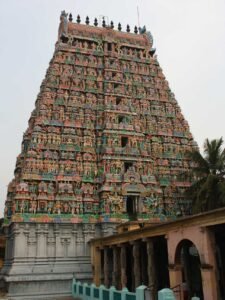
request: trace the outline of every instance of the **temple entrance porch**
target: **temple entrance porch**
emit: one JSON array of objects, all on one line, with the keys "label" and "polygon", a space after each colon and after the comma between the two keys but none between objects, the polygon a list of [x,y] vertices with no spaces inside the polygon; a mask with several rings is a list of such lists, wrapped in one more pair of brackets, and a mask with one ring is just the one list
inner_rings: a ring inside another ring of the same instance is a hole
[{"label": "temple entrance porch", "polygon": [[103,284],[107,287],[113,286],[119,289],[126,287],[131,291],[135,291],[136,286],[144,285],[149,286],[152,298],[150,299],[156,299],[156,295],[158,290],[165,286],[169,287],[169,274],[168,269],[167,246],[165,237],[161,236],[153,239],[142,239],[125,243],[118,244],[113,246],[100,248],[95,252],[95,256],[100,262],[95,273],[94,281],[99,284]]},{"label": "temple entrance porch", "polygon": [[142,224],[142,228],[138,229],[134,229],[133,222],[127,223],[123,225],[127,231],[123,231],[120,224],[120,233],[100,239],[95,239],[91,241],[92,262],[94,283],[97,285],[103,284],[108,287],[113,285],[118,289],[126,287],[131,291],[142,284],[146,285],[149,289],[151,293],[152,299],[156,299],[156,292],[161,289],[168,287],[174,290],[177,300],[187,300],[196,295],[202,300],[216,300],[223,299],[224,295],[225,269],[225,244],[224,240],[225,224],[225,208],[213,211],[172,221],[168,221],[157,225]]}]

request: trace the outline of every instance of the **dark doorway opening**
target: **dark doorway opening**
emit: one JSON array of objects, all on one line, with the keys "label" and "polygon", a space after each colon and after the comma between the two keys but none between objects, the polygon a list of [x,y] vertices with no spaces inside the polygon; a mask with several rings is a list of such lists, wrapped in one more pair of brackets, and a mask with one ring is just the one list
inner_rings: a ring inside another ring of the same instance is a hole
[{"label": "dark doorway opening", "polygon": [[127,196],[126,206],[126,210],[129,217],[129,220],[137,220],[138,206],[138,197],[136,196]]}]

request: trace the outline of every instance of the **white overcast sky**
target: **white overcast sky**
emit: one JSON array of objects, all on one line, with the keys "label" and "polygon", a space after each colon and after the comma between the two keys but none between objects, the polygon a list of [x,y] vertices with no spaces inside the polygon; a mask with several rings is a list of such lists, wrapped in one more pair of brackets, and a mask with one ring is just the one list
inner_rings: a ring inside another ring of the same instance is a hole
[{"label": "white overcast sky", "polygon": [[79,13],[83,22],[88,14],[92,23],[95,16],[105,15],[116,24],[120,22],[125,30],[126,24],[130,24],[132,29],[138,22],[137,13],[137,5],[139,8],[141,25],[145,25],[152,32],[154,39],[154,45],[157,49],[158,60],[182,110],[185,117],[189,123],[191,131],[200,148],[205,138],[218,138],[225,135],[225,0],[89,0],[0,0],[0,122],[1,152],[0,159],[0,216],[2,215],[8,182],[12,179],[16,158],[19,153],[23,133],[27,127],[27,123],[35,102],[40,86],[53,53],[56,40],[60,13],[64,9],[68,12],[72,12],[74,17]]}]

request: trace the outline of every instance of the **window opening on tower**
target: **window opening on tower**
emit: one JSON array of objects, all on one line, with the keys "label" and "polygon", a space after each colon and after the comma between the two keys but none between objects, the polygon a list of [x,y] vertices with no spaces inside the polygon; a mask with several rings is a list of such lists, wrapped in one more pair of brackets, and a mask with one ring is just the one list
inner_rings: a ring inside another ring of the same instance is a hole
[{"label": "window opening on tower", "polygon": [[126,173],[128,169],[133,166],[133,162],[124,162],[124,169]]},{"label": "window opening on tower", "polygon": [[138,207],[138,197],[136,196],[130,195],[132,196],[127,196],[126,203],[126,210],[130,220],[135,220],[137,219]]},{"label": "window opening on tower", "polygon": [[121,103],[122,99],[119,97],[117,97],[116,100],[116,105],[119,105]]},{"label": "window opening on tower", "polygon": [[108,43],[108,51],[112,51],[112,44],[110,43]]},{"label": "window opening on tower", "polygon": [[126,147],[128,143],[128,137],[121,137],[121,145],[122,147]]},{"label": "window opening on tower", "polygon": [[126,118],[124,117],[126,116],[118,116],[118,119],[119,123],[125,123]]}]

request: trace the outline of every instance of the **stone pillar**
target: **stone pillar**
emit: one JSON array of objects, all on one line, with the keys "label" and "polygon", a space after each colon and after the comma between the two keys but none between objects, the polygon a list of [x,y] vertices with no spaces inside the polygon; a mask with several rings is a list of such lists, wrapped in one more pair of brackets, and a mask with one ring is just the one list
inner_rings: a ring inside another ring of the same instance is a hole
[{"label": "stone pillar", "polygon": [[72,236],[72,240],[74,252],[74,256],[77,256],[77,244],[76,246],[77,240],[77,224],[73,224],[72,231],[71,230]]},{"label": "stone pillar", "polygon": [[70,244],[71,240],[69,237],[61,237],[61,243],[63,251],[63,256],[64,258],[68,257],[68,248]]},{"label": "stone pillar", "polygon": [[48,228],[48,224],[38,224],[36,232],[37,236],[37,258],[43,258],[47,257],[47,240]]},{"label": "stone pillar", "polygon": [[76,250],[77,256],[81,256],[85,255],[85,251],[84,238],[84,233],[83,229],[84,231],[83,225],[81,222],[80,225],[79,223],[77,227],[76,244]]},{"label": "stone pillar", "polygon": [[88,242],[94,237],[95,233],[95,225],[93,224],[84,224],[84,240],[85,254],[86,256],[90,256],[90,246]]},{"label": "stone pillar", "polygon": [[115,246],[113,248],[113,268],[112,281],[112,285],[117,288],[119,287],[119,277],[120,265],[119,248]]},{"label": "stone pillar", "polygon": [[181,291],[180,300],[183,300],[184,298],[184,296],[182,287],[182,266],[180,265],[169,265],[169,270],[170,286],[172,288],[180,285]]},{"label": "stone pillar", "polygon": [[148,264],[147,257],[147,244],[142,242],[141,245],[140,259],[141,261],[141,282],[142,284],[147,286],[148,284],[148,269],[147,262]]},{"label": "stone pillar", "polygon": [[204,300],[218,299],[217,283],[215,273],[215,269],[211,266],[205,266],[201,268],[202,283],[203,287]]},{"label": "stone pillar", "polygon": [[134,276],[134,284],[133,289],[134,289],[141,285],[141,277],[140,260],[140,243],[139,241],[135,241],[133,244],[132,251],[134,262],[134,270],[133,268]]},{"label": "stone pillar", "polygon": [[101,249],[98,247],[94,247],[93,252],[92,259],[93,273],[93,277],[95,285],[98,286],[101,284],[101,275],[102,271],[101,264]]},{"label": "stone pillar", "polygon": [[109,259],[108,248],[104,248],[104,285],[107,287],[109,287]]},{"label": "stone pillar", "polygon": [[216,249],[215,236],[213,231],[208,228],[203,227],[205,228],[200,228],[200,231],[204,237],[204,244],[203,249],[199,250],[199,252],[201,263],[201,269],[202,283],[204,298],[206,300],[215,299],[219,299],[219,287],[216,272],[217,274],[217,266],[215,250]]},{"label": "stone pillar", "polygon": [[12,234],[10,237],[10,231],[9,233],[10,228],[9,227],[5,227],[4,229],[4,233],[6,238],[5,251],[5,256],[4,263],[7,264],[8,262],[12,257],[13,244],[12,241]]},{"label": "stone pillar", "polygon": [[127,265],[126,248],[126,246],[124,245],[120,245],[121,248],[120,253],[120,258],[121,274],[121,287],[122,289],[126,287],[127,283],[126,267]]},{"label": "stone pillar", "polygon": [[25,234],[24,236],[23,232],[23,226],[19,224],[16,223],[13,228],[14,243],[13,246],[13,253],[14,259],[20,258],[24,257],[24,250],[25,250],[27,245],[26,244]]},{"label": "stone pillar", "polygon": [[153,240],[151,239],[146,239],[147,249],[147,261],[148,261],[147,265],[148,275],[148,286],[150,287],[151,293],[151,299],[155,300],[156,299],[157,287],[157,282],[155,266],[154,257],[154,247]]},{"label": "stone pillar", "polygon": [[59,225],[57,224],[53,224],[55,225],[54,228],[55,244],[55,257],[58,258],[63,256],[62,247],[60,240],[60,234]]},{"label": "stone pillar", "polygon": [[4,263],[8,262],[6,261],[9,260],[10,256],[9,249],[9,240],[8,229],[7,232],[5,228],[4,230],[5,238],[6,238],[5,249],[5,254]]}]

